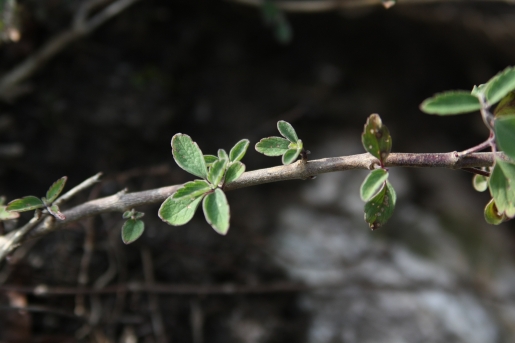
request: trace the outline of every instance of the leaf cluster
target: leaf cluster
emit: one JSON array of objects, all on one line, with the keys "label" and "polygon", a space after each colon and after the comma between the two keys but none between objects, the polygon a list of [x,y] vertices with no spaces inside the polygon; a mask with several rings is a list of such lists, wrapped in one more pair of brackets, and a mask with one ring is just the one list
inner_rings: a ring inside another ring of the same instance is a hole
[{"label": "leaf cluster", "polygon": [[282,164],[287,165],[293,163],[304,150],[302,140],[299,139],[296,132],[290,123],[281,120],[277,124],[278,131],[283,137],[274,136],[261,139],[255,146],[255,150],[267,156],[282,156]]}]

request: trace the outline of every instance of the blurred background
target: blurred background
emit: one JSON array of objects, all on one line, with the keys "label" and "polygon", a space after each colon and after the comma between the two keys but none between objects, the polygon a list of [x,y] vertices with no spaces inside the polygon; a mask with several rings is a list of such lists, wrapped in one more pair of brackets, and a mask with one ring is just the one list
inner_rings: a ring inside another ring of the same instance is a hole
[{"label": "blurred background", "polygon": [[[127,187],[130,192],[187,182],[193,178],[174,164],[169,140],[177,132],[189,134],[206,154],[215,154],[218,148],[230,149],[240,138],[249,138],[252,146],[262,137],[277,135],[277,120],[292,122],[312,159],[362,153],[360,135],[367,116],[378,112],[392,134],[394,152],[443,152],[464,150],[483,141],[489,135],[478,114],[443,118],[423,114],[417,106],[433,93],[451,89],[471,89],[515,62],[515,7],[503,1],[454,2],[442,1],[411,1],[387,2],[362,0],[254,2],[250,0],[217,1],[115,0],[3,0],[0,27],[0,192],[8,201],[26,195],[43,195],[51,183],[67,174],[67,190],[102,170],[103,182],[75,197],[63,210],[91,199],[111,195]],[[472,191],[471,175],[461,171],[391,168],[391,181],[398,194],[397,208],[388,224],[372,233],[364,221],[359,187],[367,172],[352,171],[322,175],[313,180],[276,183],[228,192],[232,225],[227,236],[218,236],[199,213],[184,227],[170,227],[157,217],[158,205],[145,207],[145,234],[131,246],[121,243],[122,213],[109,213],[76,223],[20,246],[0,267],[0,342],[311,342],[315,343],[464,342],[515,342],[515,278],[513,221],[496,227],[485,224],[482,211],[490,196]],[[243,161],[249,170],[279,165],[281,159],[264,157],[250,148]],[[135,283],[148,285],[146,292],[130,287]],[[18,224],[31,218],[24,214]],[[5,223],[4,233],[13,228]]]}]

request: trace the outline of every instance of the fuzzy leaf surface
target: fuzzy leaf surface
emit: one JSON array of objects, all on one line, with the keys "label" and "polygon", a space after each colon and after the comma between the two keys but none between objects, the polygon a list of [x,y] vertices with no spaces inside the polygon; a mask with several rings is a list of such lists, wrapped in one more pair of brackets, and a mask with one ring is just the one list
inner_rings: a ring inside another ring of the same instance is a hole
[{"label": "fuzzy leaf surface", "polygon": [[176,226],[184,225],[191,220],[195,212],[203,197],[204,196],[200,196],[192,200],[192,199],[188,197],[183,197],[178,199],[174,199],[173,196],[170,196],[162,203],[158,213],[159,216],[162,220],[171,225]]},{"label": "fuzzy leaf surface", "polygon": [[220,159],[212,165],[208,175],[208,179],[214,187],[217,187],[221,182],[224,176],[226,167],[228,163],[228,159]]},{"label": "fuzzy leaf surface", "polygon": [[203,154],[196,142],[193,142],[190,136],[180,133],[173,136],[171,146],[172,144],[172,151],[174,159],[180,168],[196,176],[207,179],[207,169]]},{"label": "fuzzy leaf surface", "polygon": [[381,187],[388,177],[388,172],[383,169],[376,169],[368,174],[361,186],[360,193],[362,201],[367,201],[374,196]]},{"label": "fuzzy leaf surface", "polygon": [[218,152],[218,156],[219,160],[220,160],[224,159],[228,161],[229,159],[229,157],[227,153],[224,149],[219,149]]},{"label": "fuzzy leaf surface", "polygon": [[48,203],[52,203],[59,195],[62,191],[64,187],[67,180],[67,176],[65,176],[54,182],[48,190],[46,194],[46,198]]},{"label": "fuzzy leaf surface", "polygon": [[511,91],[515,90],[515,67],[508,67],[503,71],[499,73],[487,82],[486,87],[485,93],[488,103],[492,105],[496,103],[506,96]]},{"label": "fuzzy leaf surface", "polygon": [[34,196],[27,196],[20,199],[18,199],[14,200],[9,203],[8,204],[6,210],[9,211],[23,212],[33,210],[40,208],[42,208],[45,206],[42,200]]},{"label": "fuzzy leaf surface", "polygon": [[228,167],[226,172],[224,184],[228,184],[233,181],[234,181],[240,177],[244,172],[246,167],[245,166],[242,162],[238,161],[234,162]]},{"label": "fuzzy leaf surface", "polygon": [[218,234],[225,235],[228,231],[229,227],[230,213],[229,205],[227,201],[226,197],[224,193],[221,189],[217,188],[214,192],[209,194],[204,198],[203,205],[203,209],[206,220],[213,228]]},{"label": "fuzzy leaf surface", "polygon": [[370,200],[365,204],[365,220],[369,225],[372,230],[377,229],[382,226],[386,223],[393,213],[395,207],[396,199],[396,194],[391,184],[386,180],[378,193]]},{"label": "fuzzy leaf surface", "polygon": [[204,155],[204,160],[207,167],[209,167],[215,162],[218,160],[218,157],[213,155]]},{"label": "fuzzy leaf surface", "polygon": [[483,192],[487,190],[488,186],[488,180],[486,176],[475,174],[477,175],[474,175],[472,183],[475,190],[479,192]]},{"label": "fuzzy leaf surface", "polygon": [[502,223],[504,221],[505,217],[503,214],[499,214],[497,207],[496,207],[494,199],[491,199],[484,209],[484,213],[485,221],[490,224],[494,225],[498,225]]},{"label": "fuzzy leaf surface", "polygon": [[132,243],[136,240],[143,234],[144,230],[144,222],[140,220],[134,219],[128,219],[124,224],[122,228],[121,234],[123,243],[128,244]]},{"label": "fuzzy leaf surface", "polygon": [[292,163],[297,159],[300,154],[301,150],[299,149],[288,149],[284,154],[282,158],[282,163],[285,165],[287,165]]},{"label": "fuzzy leaf surface", "polygon": [[48,207],[47,206],[47,211],[53,216],[57,219],[61,220],[65,220],[66,218],[64,214],[62,213],[57,205],[53,205]]},{"label": "fuzzy leaf surface", "polygon": [[205,193],[211,190],[209,183],[203,180],[194,180],[186,183],[173,194],[173,199],[178,199],[184,197],[188,197],[192,200]]},{"label": "fuzzy leaf surface", "polygon": [[450,91],[442,93],[436,94],[432,97],[425,100],[420,106],[421,111],[429,114],[446,115],[452,115],[466,113],[476,111],[481,108],[478,98],[467,91]]},{"label": "fuzzy leaf surface", "polygon": [[7,206],[3,205],[0,205],[0,221],[2,221],[14,219],[18,218],[21,215],[17,212],[8,212],[6,209]]},{"label": "fuzzy leaf surface", "polygon": [[489,184],[490,192],[494,200],[500,214],[505,213],[510,218],[515,217],[515,164],[508,163],[496,158],[496,162],[489,179]]},{"label": "fuzzy leaf surface", "polygon": [[510,158],[515,161],[515,115],[508,115],[496,119],[494,124],[494,128],[497,141],[502,151]]},{"label": "fuzzy leaf surface", "polygon": [[280,156],[284,154],[288,151],[289,147],[290,141],[284,138],[278,137],[269,137],[261,139],[256,145],[255,148],[258,152],[263,154],[267,156]]},{"label": "fuzzy leaf surface", "polygon": [[389,132],[388,128],[383,124],[378,114],[373,114],[369,116],[364,127],[364,130],[362,134],[362,143],[366,151],[371,154],[382,162],[384,162],[391,151],[392,145],[392,139]]},{"label": "fuzzy leaf surface", "polygon": [[230,150],[229,157],[229,158],[231,162],[240,161],[244,156],[249,146],[250,142],[248,139],[242,139],[234,145],[234,147]]},{"label": "fuzzy leaf surface", "polygon": [[298,137],[293,127],[290,123],[281,120],[277,123],[277,127],[282,136],[289,140],[290,142],[295,143],[298,141]]}]

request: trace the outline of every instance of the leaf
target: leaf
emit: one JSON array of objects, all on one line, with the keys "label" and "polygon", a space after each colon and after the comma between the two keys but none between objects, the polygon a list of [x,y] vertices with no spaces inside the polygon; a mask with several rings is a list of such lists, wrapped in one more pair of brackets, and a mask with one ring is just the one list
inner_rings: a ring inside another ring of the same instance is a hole
[{"label": "leaf", "polygon": [[494,116],[498,118],[503,116],[510,115],[515,115],[515,92],[512,91],[502,99],[496,107],[494,111]]},{"label": "leaf", "polygon": [[62,191],[64,187],[67,180],[67,179],[66,175],[52,184],[50,188],[48,190],[46,194],[46,197],[47,203],[53,203],[54,201],[59,195]]},{"label": "leaf", "polygon": [[229,157],[227,153],[224,149],[219,149],[218,152],[218,156],[219,160],[220,160],[224,159],[228,161],[229,159]]},{"label": "leaf", "polygon": [[204,155],[204,160],[207,167],[209,167],[215,162],[218,160],[218,157],[213,155]]},{"label": "leaf", "polygon": [[17,212],[10,212],[6,210],[6,208],[7,206],[0,205],[0,221],[4,221],[18,218],[21,215]]},{"label": "leaf", "polygon": [[293,162],[297,159],[301,151],[301,149],[290,149],[286,151],[282,158],[282,163],[285,165],[291,164]]},{"label": "leaf", "polygon": [[479,192],[484,192],[488,187],[488,178],[482,175],[475,174],[473,178],[473,181],[472,181],[474,189]]},{"label": "leaf", "polygon": [[515,67],[507,67],[505,70],[499,73],[488,81],[486,85],[485,93],[487,101],[491,105],[496,103],[506,96],[511,91],[515,90]]},{"label": "leaf", "polygon": [[249,144],[250,143],[248,139],[242,139],[234,145],[234,146],[230,151],[229,155],[230,159],[231,162],[240,161],[244,156],[248,148]]},{"label": "leaf", "polygon": [[134,214],[134,209],[133,209],[129,211],[125,211],[122,216],[123,219],[127,219],[131,218]]},{"label": "leaf", "polygon": [[467,91],[448,91],[448,92],[436,94],[432,97],[425,100],[420,106],[421,111],[429,114],[446,115],[452,115],[466,113],[476,111],[481,108],[478,98]]},{"label": "leaf", "polygon": [[201,180],[194,180],[196,181],[187,182],[173,194],[173,199],[179,199],[183,197],[188,197],[192,200],[205,193],[212,189],[208,182]]},{"label": "leaf", "polygon": [[378,114],[373,114],[369,116],[364,127],[364,131],[362,135],[362,143],[366,151],[368,152],[381,161],[382,165],[391,151],[392,145],[392,140],[388,128],[384,125],[382,123],[381,119]]},{"label": "leaf", "polygon": [[184,225],[191,220],[197,208],[204,196],[200,196],[192,200],[188,197],[183,197],[178,199],[174,199],[173,196],[170,196],[162,203],[158,212],[158,216],[164,221],[171,225],[176,226]]},{"label": "leaf", "polygon": [[47,211],[53,216],[57,219],[61,220],[65,220],[66,218],[64,214],[62,213],[57,205],[47,206]]},{"label": "leaf", "polygon": [[497,225],[501,224],[506,219],[508,219],[503,215],[505,214],[499,214],[498,210],[495,203],[494,199],[491,199],[484,209],[484,213],[485,221],[490,224]]},{"label": "leaf", "polygon": [[280,120],[282,121],[278,121],[277,126],[278,129],[282,136],[289,140],[289,141],[293,143],[297,143],[298,139],[297,135],[294,129],[290,123]]},{"label": "leaf", "polygon": [[143,234],[144,230],[144,222],[140,220],[134,219],[128,219],[124,224],[122,228],[121,234],[122,240],[125,244],[129,244],[135,241],[136,240]]},{"label": "leaf", "polygon": [[213,187],[214,188],[218,186],[221,182],[225,173],[226,166],[229,160],[225,159],[220,159],[212,165],[208,175],[208,179],[211,183]]},{"label": "leaf", "polygon": [[288,151],[290,142],[286,139],[279,137],[267,137],[269,138],[264,138],[259,141],[255,146],[256,151],[263,154],[267,156],[280,156],[284,154]]},{"label": "leaf", "polygon": [[510,218],[515,217],[515,165],[503,161],[496,157],[495,165],[492,171],[488,182],[489,184],[490,192],[496,204],[499,213],[505,213]]},{"label": "leaf", "polygon": [[360,193],[362,201],[367,201],[376,194],[386,180],[387,180],[389,173],[384,169],[376,169],[370,172],[364,181],[361,186]]},{"label": "leaf", "polygon": [[34,196],[27,196],[20,199],[17,199],[10,202],[7,206],[6,210],[9,211],[23,212],[33,210],[40,208],[42,208],[45,206],[42,200]]},{"label": "leaf", "polygon": [[495,119],[494,126],[495,133],[498,145],[505,154],[515,161],[515,115],[509,115]]},{"label": "leaf", "polygon": [[233,162],[227,169],[225,177],[224,185],[226,185],[234,181],[240,177],[244,172],[246,168],[244,164],[239,161],[235,162]]},{"label": "leaf", "polygon": [[207,221],[213,228],[218,234],[224,235],[228,232],[229,226],[230,212],[228,203],[226,197],[224,193],[221,189],[217,188],[214,192],[209,194],[204,198],[203,205],[203,209],[205,217]]},{"label": "leaf", "polygon": [[139,219],[143,217],[146,214],[142,212],[138,212],[136,211],[134,215],[133,214],[134,219]]},{"label": "leaf", "polygon": [[372,230],[374,230],[384,225],[393,213],[396,201],[396,194],[391,184],[387,181],[385,181],[380,191],[369,201],[365,205],[365,220],[369,225]]},{"label": "leaf", "polygon": [[172,144],[172,151],[174,159],[180,168],[196,176],[207,179],[207,169],[203,154],[196,142],[193,142],[190,136],[180,133],[173,136],[171,146]]}]

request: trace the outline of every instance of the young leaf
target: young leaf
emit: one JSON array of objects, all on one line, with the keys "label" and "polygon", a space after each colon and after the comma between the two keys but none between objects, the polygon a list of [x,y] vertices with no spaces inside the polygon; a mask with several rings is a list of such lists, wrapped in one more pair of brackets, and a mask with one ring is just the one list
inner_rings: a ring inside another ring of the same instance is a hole
[{"label": "young leaf", "polygon": [[161,219],[171,225],[176,226],[184,225],[191,220],[197,208],[204,196],[202,195],[195,199],[192,199],[188,197],[183,197],[178,199],[174,199],[173,196],[168,197],[161,205],[159,210],[158,215]]},{"label": "young leaf", "polygon": [[204,198],[203,205],[203,209],[205,217],[207,221],[213,228],[218,234],[224,235],[228,232],[229,226],[230,212],[228,203],[226,197],[224,193],[221,189],[217,188],[214,192],[209,194]]},{"label": "young leaf", "polygon": [[476,191],[480,192],[484,192],[488,187],[488,180],[486,176],[476,174],[473,178],[473,186]]},{"label": "young leaf", "polygon": [[488,102],[491,105],[496,103],[506,96],[511,91],[515,90],[515,67],[508,67],[503,71],[499,73],[488,81],[486,85],[485,95]]},{"label": "young leaf", "polygon": [[369,116],[364,127],[364,131],[362,135],[362,143],[366,151],[368,152],[380,160],[382,165],[388,155],[391,151],[392,145],[392,140],[388,129],[382,122],[378,114],[373,114]]},{"label": "young leaf", "polygon": [[301,149],[288,149],[284,154],[282,158],[282,163],[285,165],[291,164],[293,162],[297,159],[301,151]]},{"label": "young leaf", "polygon": [[446,115],[452,115],[466,113],[476,111],[481,108],[478,98],[467,91],[448,91],[448,92],[436,94],[432,97],[425,100],[420,106],[421,111],[429,114]]},{"label": "young leaf", "polygon": [[42,208],[45,206],[42,200],[34,196],[27,196],[20,199],[18,199],[14,200],[9,203],[8,204],[6,208],[7,211],[12,211],[21,212],[33,210],[40,208]]},{"label": "young leaf", "polygon": [[239,161],[235,162],[233,162],[227,169],[224,183],[225,185],[237,179],[244,173],[245,169],[245,165]]},{"label": "young leaf", "polygon": [[238,142],[235,145],[230,151],[229,157],[231,162],[240,161],[244,156],[248,148],[249,144],[250,143],[248,139],[243,139]]},{"label": "young leaf", "polygon": [[264,138],[259,141],[255,146],[256,151],[263,154],[267,156],[280,156],[284,154],[288,151],[290,142],[286,139],[279,137],[267,137],[269,138]]},{"label": "young leaf", "polygon": [[500,214],[505,213],[510,218],[515,217],[515,164],[508,163],[496,158],[496,162],[489,179],[489,184],[490,192],[494,200]]},{"label": "young leaf", "polygon": [[484,209],[484,215],[486,222],[490,224],[497,225],[501,224],[505,219],[507,219],[504,214],[499,214],[498,210],[495,203],[494,199],[491,199]]},{"label": "young leaf", "polygon": [[123,219],[127,219],[131,218],[134,214],[134,209],[133,209],[129,211],[125,211],[122,216]]},{"label": "young leaf", "polygon": [[173,194],[173,199],[179,199],[183,197],[188,197],[192,200],[205,193],[211,190],[209,183],[203,180],[194,180],[196,181],[187,182]]},{"label": "young leaf", "polygon": [[360,193],[362,201],[367,201],[376,194],[388,177],[388,172],[383,169],[376,169],[370,172],[364,181],[361,186]]},{"label": "young leaf", "polygon": [[498,118],[501,117],[508,115],[515,115],[515,92],[513,91],[512,91],[502,99],[496,107],[494,111],[494,116]]},{"label": "young leaf", "polygon": [[220,159],[212,165],[208,175],[208,179],[211,183],[213,187],[217,187],[219,185],[223,178],[228,160],[226,159]]},{"label": "young leaf", "polygon": [[211,167],[212,164],[218,160],[218,157],[213,155],[204,155],[204,160],[207,167]]},{"label": "young leaf", "polygon": [[1,205],[0,205],[0,221],[4,221],[18,218],[21,215],[17,212],[8,212],[6,209],[7,206]]},{"label": "young leaf", "polygon": [[61,220],[65,220],[66,218],[64,214],[62,213],[57,205],[47,206],[47,211],[53,216],[57,219]]},{"label": "young leaf", "polygon": [[66,175],[52,184],[50,188],[48,190],[46,194],[46,199],[48,203],[53,203],[54,201],[59,195],[62,191],[64,187],[67,180],[67,179]]},{"label": "young leaf", "polygon": [[282,121],[278,121],[277,125],[278,129],[282,136],[289,140],[290,142],[295,143],[298,141],[298,137],[292,125],[285,121],[280,120]]},{"label": "young leaf", "polygon": [[133,219],[138,219],[142,218],[145,214],[142,212],[138,212],[136,211],[133,217],[135,218]]},{"label": "young leaf", "polygon": [[174,159],[180,168],[196,176],[206,179],[207,177],[207,169],[203,154],[196,142],[193,142],[190,136],[180,133],[173,136],[171,146],[172,144],[172,151]]},{"label": "young leaf", "polygon": [[144,230],[144,222],[140,220],[134,219],[128,219],[124,224],[121,232],[122,240],[125,244],[129,244],[135,241],[136,240],[143,234]]},{"label": "young leaf", "polygon": [[227,153],[224,149],[219,149],[218,152],[218,156],[219,160],[227,160],[228,162],[229,158],[229,157]]},{"label": "young leaf", "polygon": [[365,205],[365,220],[369,225],[372,230],[374,230],[380,227],[386,223],[393,213],[396,201],[396,194],[391,184],[386,180],[378,193],[369,201]]},{"label": "young leaf", "polygon": [[495,135],[500,148],[504,151],[505,154],[515,161],[515,115],[508,115],[496,119],[494,125]]}]

